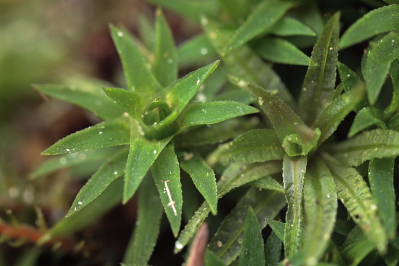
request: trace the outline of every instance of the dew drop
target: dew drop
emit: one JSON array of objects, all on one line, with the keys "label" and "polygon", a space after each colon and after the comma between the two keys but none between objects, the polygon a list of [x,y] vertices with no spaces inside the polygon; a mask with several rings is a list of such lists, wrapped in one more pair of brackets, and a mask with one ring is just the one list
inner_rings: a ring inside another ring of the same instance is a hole
[{"label": "dew drop", "polygon": [[204,47],[203,49],[202,47],[200,51],[201,55],[205,55],[208,54],[208,49]]},{"label": "dew drop", "polygon": [[196,84],[197,85],[201,84],[200,83],[200,79],[197,79]]},{"label": "dew drop", "polygon": [[117,33],[118,37],[123,37],[124,35],[125,34],[121,31],[120,31]]},{"label": "dew drop", "polygon": [[101,135],[103,134],[103,131],[99,131],[98,134]]},{"label": "dew drop", "polygon": [[79,205],[83,205],[83,202],[82,201],[78,201],[77,205],[78,204]]},{"label": "dew drop", "polygon": [[172,64],[173,62],[173,60],[172,59],[168,59],[167,62],[168,64]]},{"label": "dew drop", "polygon": [[264,101],[262,97],[258,97],[258,101],[259,105],[263,105],[264,103]]},{"label": "dew drop", "polygon": [[183,244],[182,244],[178,241],[176,241],[175,244],[175,249],[180,250],[183,248]]},{"label": "dew drop", "polygon": [[114,175],[118,175],[118,171],[114,171],[113,173]]},{"label": "dew drop", "polygon": [[157,150],[153,150],[153,153],[154,155],[157,154]]},{"label": "dew drop", "polygon": [[207,98],[203,93],[199,93],[196,98],[197,100],[197,101],[201,102],[205,102],[207,99]]},{"label": "dew drop", "polygon": [[68,147],[66,150],[66,152],[70,152],[71,151]]},{"label": "dew drop", "polygon": [[221,248],[223,245],[222,240],[221,242],[220,240],[216,242],[217,247]]}]

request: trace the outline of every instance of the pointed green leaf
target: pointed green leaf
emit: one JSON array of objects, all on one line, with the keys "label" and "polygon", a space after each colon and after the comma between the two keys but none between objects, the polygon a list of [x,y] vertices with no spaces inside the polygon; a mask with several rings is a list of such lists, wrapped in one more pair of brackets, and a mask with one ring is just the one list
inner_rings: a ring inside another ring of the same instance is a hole
[{"label": "pointed green leaf", "polygon": [[97,199],[107,188],[110,184],[123,175],[128,153],[125,149],[114,154],[110,159],[105,161],[105,162],[80,190],[65,217],[67,217],[74,214],[72,213],[79,211],[84,208],[93,201]]},{"label": "pointed green leaf", "polygon": [[220,61],[215,61],[215,62],[194,71],[190,73],[167,88],[166,100],[169,105],[173,110],[171,114],[165,119],[160,123],[169,123],[175,120],[182,112],[187,105],[193,98],[197,93],[199,89],[205,81],[215,70],[219,64]]},{"label": "pointed green leaf", "polygon": [[382,159],[377,159],[370,161],[369,168],[369,173],[368,177],[372,193],[374,197],[379,211],[379,215],[389,237],[389,238],[393,239],[396,234],[396,204],[394,184],[394,172],[395,158],[386,158]]},{"label": "pointed green leaf", "polygon": [[204,34],[200,34],[182,43],[178,48],[178,58],[180,67],[190,66],[205,62],[210,62],[214,58],[216,58],[216,53],[212,45]]},{"label": "pointed green leaf", "polygon": [[[281,172],[281,162],[269,162],[264,164],[257,164],[247,167],[248,166],[243,167],[239,164],[232,164],[223,172],[222,177],[217,183],[218,198],[221,198],[235,188],[242,186],[266,176]],[[179,252],[190,240],[193,237],[200,226],[208,216],[210,211],[209,205],[204,202],[184,228],[175,244],[175,253]]]},{"label": "pointed green leaf", "polygon": [[138,188],[142,180],[161,152],[171,139],[171,138],[164,139],[159,141],[153,141],[140,137],[136,137],[132,134],[130,148],[125,170],[124,182],[124,186],[123,203],[126,203],[134,194]]},{"label": "pointed green leaf", "polygon": [[374,125],[379,125],[379,126],[384,128],[385,127],[384,123],[381,119],[379,113],[378,115],[378,110],[372,107],[364,107],[357,113],[351,126],[350,130],[348,134],[348,137],[352,137],[358,133]]},{"label": "pointed green leaf", "polygon": [[376,102],[387,77],[391,64],[394,60],[399,58],[399,33],[391,32],[378,41],[372,42],[369,50],[365,55],[364,63],[362,65],[362,73],[364,78],[366,82],[369,102],[373,104]]},{"label": "pointed green leaf", "polygon": [[260,85],[271,91],[277,91],[277,95],[281,97],[285,101],[290,104],[293,105],[292,97],[278,75],[273,70],[270,66],[264,63],[249,47],[243,46],[232,53],[226,54],[228,55],[223,54],[223,50],[227,42],[231,39],[232,31],[205,17],[201,22],[209,39],[226,65],[229,72],[234,75]]},{"label": "pointed green leaf", "polygon": [[345,48],[355,44],[363,41],[371,37],[381,33],[392,31],[399,30],[399,5],[389,5],[371,11],[362,17],[353,24],[347,30],[343,35],[340,42],[340,47]]},{"label": "pointed green leaf", "polygon": [[163,86],[167,86],[174,82],[177,78],[178,74],[178,60],[177,51],[172,33],[166,20],[161,10],[157,10],[156,28],[157,40],[156,44],[155,57],[155,61],[153,67],[153,72],[156,77]]},{"label": "pointed green leaf", "polygon": [[69,168],[80,165],[93,162],[101,162],[109,156],[109,152],[88,151],[86,152],[81,152],[69,154],[55,158],[48,159],[32,172],[30,176],[33,179],[35,179],[52,173],[60,169]]},{"label": "pointed green leaf", "polygon": [[198,190],[206,200],[213,214],[216,215],[217,211],[217,191],[215,175],[214,171],[209,166],[202,158],[198,156],[193,157],[182,161],[180,163],[182,169],[189,174],[194,184]]},{"label": "pointed green leaf", "polygon": [[244,227],[243,242],[242,247],[241,254],[239,258],[239,266],[252,266],[265,265],[264,243],[262,235],[262,230],[259,223],[258,219],[253,209],[250,206],[247,216],[245,220]]},{"label": "pointed green leaf", "polygon": [[255,50],[261,57],[267,60],[278,63],[296,65],[301,65],[308,66],[310,63],[310,58],[300,50],[296,46],[289,42],[283,39],[272,37],[265,37],[256,45]]},{"label": "pointed green leaf", "polygon": [[243,171],[237,177],[231,178],[226,177],[218,183],[218,188],[219,198],[225,195],[234,189],[245,185],[249,183],[254,182],[270,175],[281,173],[281,162],[277,161],[268,162],[257,164],[252,164],[248,166],[243,166]]},{"label": "pointed green leaf", "polygon": [[387,106],[384,112],[384,113],[388,115],[389,115],[397,111],[398,111],[399,107],[399,60],[396,60],[391,64],[390,75],[392,82],[393,89],[392,95],[392,99],[388,107]]},{"label": "pointed green leaf", "polygon": [[269,32],[274,24],[291,8],[296,4],[292,1],[278,0],[271,0],[269,1],[263,1],[258,4],[252,12],[247,19],[237,30],[231,38],[226,47],[226,52],[228,52],[235,48],[237,48],[255,37],[259,34]]},{"label": "pointed green leaf", "polygon": [[149,68],[148,61],[142,53],[136,41],[133,37],[127,30],[111,26],[112,37],[122,62],[124,73],[128,88],[129,89],[139,94],[144,100],[148,97],[154,96],[155,93],[160,90],[160,85],[151,72]]},{"label": "pointed green leaf", "polygon": [[109,98],[111,99],[122,108],[123,108],[123,111],[127,112],[132,117],[136,119],[136,120],[141,119],[141,115],[143,111],[142,101],[141,103],[140,96],[136,94],[138,93],[124,89],[116,88],[105,88],[104,91]]},{"label": "pointed green leaf", "polygon": [[149,2],[153,3],[174,11],[182,15],[191,20],[199,21],[200,17],[204,15],[214,14],[218,9],[218,1],[208,0],[195,1],[179,0],[149,0]]},{"label": "pointed green leaf", "polygon": [[273,160],[280,160],[284,157],[284,152],[277,138],[272,129],[253,129],[241,135],[231,142],[221,146],[216,152],[217,160],[221,160],[225,164],[232,161],[246,163],[261,162]]},{"label": "pointed green leaf", "polygon": [[195,103],[188,107],[186,112],[182,115],[180,125],[181,123],[181,130],[191,127],[201,125],[207,125],[219,123],[229,119],[250,114],[253,114],[259,112],[256,108],[243,104],[237,102],[229,101],[213,101],[215,102],[199,103]]},{"label": "pointed green leaf", "polygon": [[313,126],[315,128],[319,128],[322,134],[319,140],[319,144],[326,140],[335,132],[339,125],[350,112],[354,111],[354,110],[363,98],[364,94],[364,83],[358,83],[354,88],[338,96],[323,110],[317,118]]},{"label": "pointed green leaf", "polygon": [[353,166],[357,166],[366,161],[377,158],[392,157],[399,155],[399,133],[391,130],[376,129],[374,130],[367,131],[352,138],[337,144],[331,147],[334,157],[347,164]]},{"label": "pointed green leaf", "polygon": [[307,171],[304,186],[304,207],[306,220],[306,224],[304,238],[304,246],[305,260],[308,265],[316,265],[327,247],[334,228],[337,211],[337,195],[336,188],[333,177],[326,165],[320,160],[316,160],[315,164],[311,165],[311,168]]},{"label": "pointed green leaf", "polygon": [[64,85],[57,85],[49,84],[35,85],[36,89],[52,97],[75,104],[84,108],[92,112],[100,118],[105,120],[115,118],[121,115],[124,111],[119,106],[111,101],[102,91],[103,87],[109,86],[110,85],[98,82],[81,82],[77,84],[72,86]]},{"label": "pointed green leaf", "polygon": [[303,85],[299,101],[300,107],[301,110],[306,122],[312,123],[327,104],[331,102],[334,92],[336,77],[336,71],[338,59],[338,47],[340,24],[340,14],[338,13],[329,19],[322,34],[315,45],[313,49],[311,58],[312,62],[307,71]]},{"label": "pointed green leaf", "polygon": [[270,190],[274,190],[279,192],[284,193],[284,189],[283,187],[277,180],[270,176],[267,176],[263,178],[254,182],[253,183],[254,186],[261,189]]},{"label": "pointed green leaf", "polygon": [[376,212],[378,208],[374,201],[369,188],[367,184],[355,169],[344,165],[340,163],[331,157],[325,155],[324,158],[326,161],[334,178],[336,185],[338,197],[345,206],[355,223],[359,225],[368,238],[374,243],[380,252],[384,252],[386,250],[387,240],[384,230],[379,220]]},{"label": "pointed green leaf", "polygon": [[343,89],[343,91],[347,91],[351,89],[357,84],[358,84],[359,78],[359,77],[356,72],[355,72],[347,66],[344,64],[340,62],[339,64],[338,62],[338,72],[340,77],[341,83],[339,86],[342,86],[342,90],[339,90],[339,88],[336,89],[335,97],[341,93]]},{"label": "pointed green leaf", "polygon": [[278,192],[269,192],[259,191],[256,189],[250,189],[229,214],[225,217],[210,243],[208,247],[228,265],[236,259],[242,251],[242,247],[244,226],[244,220],[249,208],[252,207],[255,212],[260,225],[262,229],[267,225],[267,221],[274,218],[286,204],[283,194]]},{"label": "pointed green leaf", "polygon": [[150,18],[146,15],[142,15],[138,17],[138,30],[140,38],[139,39],[141,40],[148,50],[153,51],[155,51],[156,37],[156,33],[153,25]]},{"label": "pointed green leaf", "polygon": [[82,151],[95,150],[116,146],[125,145],[129,143],[129,129],[125,119],[122,118],[103,122],[71,134],[58,141],[43,152],[44,155],[55,155],[69,153],[73,153]]},{"label": "pointed green leaf", "polygon": [[120,179],[113,182],[102,194],[89,204],[80,211],[75,212],[67,217],[62,219],[41,238],[40,242],[46,242],[52,238],[56,237],[65,236],[69,235],[86,227],[90,224],[97,222],[99,218],[119,203],[121,199],[123,183],[121,179]]},{"label": "pointed green leaf", "polygon": [[270,222],[269,220],[269,225],[271,228],[273,232],[280,240],[280,241],[284,241],[285,227],[285,223],[275,220],[271,220]]},{"label": "pointed green leaf", "polygon": [[138,212],[137,220],[133,234],[129,242],[124,258],[124,263],[127,265],[147,265],[156,243],[158,237],[163,210],[158,194],[151,178],[146,178],[143,183],[139,191]]},{"label": "pointed green leaf", "polygon": [[295,35],[308,36],[316,36],[316,33],[309,27],[297,19],[285,16],[275,23],[273,27],[270,29],[270,33],[279,36],[291,36]]},{"label": "pointed green leaf", "polygon": [[171,226],[174,235],[177,237],[180,228],[183,202],[182,189],[180,179],[180,172],[179,163],[172,144],[170,144],[160,153],[159,157],[152,166],[151,171],[154,180],[164,208],[167,217]]},{"label": "pointed green leaf", "polygon": [[266,241],[265,246],[265,265],[268,266],[278,266],[281,260],[282,249],[283,245],[282,241],[277,237],[275,233],[272,232]]},{"label": "pointed green leaf", "polygon": [[283,162],[283,179],[286,198],[288,204],[288,208],[286,214],[285,232],[284,236],[285,250],[285,256],[290,257],[296,254],[301,244],[303,232],[303,219],[302,200],[304,177],[307,165],[307,158],[303,157],[291,158],[285,155]]},{"label": "pointed green leaf", "polygon": [[314,130],[308,127],[296,113],[285,103],[277,96],[270,92],[254,84],[249,83],[249,82],[232,77],[231,80],[238,86],[246,89],[258,97],[258,103],[263,112],[265,113],[274,128],[275,132],[281,143],[286,153],[290,156],[305,155],[309,153],[316,145],[320,136],[320,130],[316,129]]}]

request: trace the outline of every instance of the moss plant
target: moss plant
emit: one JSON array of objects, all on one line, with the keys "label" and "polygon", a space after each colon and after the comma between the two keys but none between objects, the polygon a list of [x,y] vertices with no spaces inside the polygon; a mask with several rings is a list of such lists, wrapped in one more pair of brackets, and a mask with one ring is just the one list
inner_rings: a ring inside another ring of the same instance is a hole
[{"label": "moss plant", "polygon": [[[139,40],[123,28],[111,26],[111,34],[122,63],[126,83],[122,89],[103,84],[71,87],[59,85],[37,85],[37,89],[46,94],[82,106],[102,119],[100,123],[67,136],[44,151],[44,155],[60,155],[49,160],[32,174],[37,178],[58,169],[98,161],[103,163],[81,189],[65,217],[49,230],[41,240],[43,242],[81,230],[116,205],[126,203],[138,194],[138,219],[123,261],[124,265],[147,265],[158,237],[162,216],[165,212],[175,239],[175,253],[182,252],[189,243],[193,242],[191,249],[187,249],[187,264],[192,266],[200,248],[197,239],[192,241],[201,226],[208,220],[211,226],[211,236],[203,259],[206,265],[326,265],[395,265],[399,260],[394,179],[395,158],[399,155],[399,5],[396,1],[360,1],[367,13],[358,15],[355,4],[337,1],[336,5],[313,1],[261,0],[151,0],[156,4],[181,14],[202,26],[203,32],[177,47],[167,22],[161,11],[157,11],[155,27],[145,24]],[[226,194],[234,195],[235,207],[226,215],[220,212],[220,202]],[[188,176],[204,200],[200,206],[189,199],[196,194],[183,182]],[[188,66],[197,68],[183,77],[177,78]],[[182,217],[191,217],[182,228]],[[220,220],[208,219],[210,214],[219,216]],[[343,20],[345,31],[340,30]]]}]

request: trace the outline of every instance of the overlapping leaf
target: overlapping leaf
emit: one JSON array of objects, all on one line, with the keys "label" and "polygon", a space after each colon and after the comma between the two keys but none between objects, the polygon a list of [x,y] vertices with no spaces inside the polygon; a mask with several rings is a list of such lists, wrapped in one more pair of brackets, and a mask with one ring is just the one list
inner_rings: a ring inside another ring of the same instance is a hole
[{"label": "overlapping leaf", "polygon": [[374,130],[367,131],[352,138],[337,144],[331,147],[334,157],[349,165],[357,166],[368,160],[379,158],[398,156],[399,154],[399,133],[391,130],[376,129]]},{"label": "overlapping leaf", "polygon": [[152,180],[148,178],[144,180],[139,192],[138,215],[134,231],[124,256],[124,263],[127,265],[147,265],[156,243],[158,237],[163,210],[158,194]]},{"label": "overlapping leaf", "polygon": [[311,63],[306,74],[299,100],[300,109],[305,120],[304,122],[313,123],[319,114],[331,101],[334,94],[335,83],[338,58],[338,45],[340,25],[339,22],[340,17],[339,13],[331,17],[325,26],[324,30],[313,49],[311,59]]},{"label": "overlapping leaf", "polygon": [[340,42],[340,47],[345,48],[365,40],[371,37],[381,33],[398,30],[399,28],[399,5],[395,4],[393,5],[385,6],[371,11],[365,15],[353,24],[349,28],[343,35]]},{"label": "overlapping leaf", "polygon": [[290,257],[296,254],[301,244],[303,232],[303,216],[302,203],[304,179],[307,165],[307,158],[303,157],[291,158],[285,155],[283,162],[283,178],[285,193],[288,205],[288,208],[286,214],[286,220],[284,237],[285,251],[286,257]]}]

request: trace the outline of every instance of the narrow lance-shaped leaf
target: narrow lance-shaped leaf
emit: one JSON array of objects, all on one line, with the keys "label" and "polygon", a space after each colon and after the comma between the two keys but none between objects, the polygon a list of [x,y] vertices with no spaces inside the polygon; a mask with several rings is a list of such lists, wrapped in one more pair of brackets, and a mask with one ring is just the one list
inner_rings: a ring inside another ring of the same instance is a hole
[{"label": "narrow lance-shaped leaf", "polygon": [[367,131],[352,138],[337,144],[335,144],[330,148],[335,158],[351,166],[357,166],[368,160],[379,158],[399,156],[399,133],[391,130],[376,129],[374,130]]},{"label": "narrow lance-shaped leaf", "polygon": [[388,34],[378,41],[371,43],[369,51],[364,55],[365,57],[364,61],[362,65],[362,72],[366,82],[369,102],[373,104],[377,101],[378,97],[387,77],[391,64],[394,60],[399,58],[399,34],[393,32]]},{"label": "narrow lance-shaped leaf", "polygon": [[386,158],[382,159],[375,159],[370,161],[369,168],[369,173],[368,177],[372,193],[374,197],[379,211],[379,215],[389,237],[389,238],[393,239],[396,234],[396,204],[394,184],[394,170],[395,158]]},{"label": "narrow lance-shaped leaf", "polygon": [[130,132],[125,117],[103,122],[71,134],[58,141],[43,152],[44,155],[54,155],[78,152],[92,150],[96,150],[116,146],[125,145],[129,143]]},{"label": "narrow lance-shaped leaf", "polygon": [[157,10],[156,27],[156,32],[157,36],[156,40],[155,61],[153,67],[153,72],[156,77],[159,81],[165,87],[169,85],[177,79],[178,71],[178,62],[177,51],[173,37],[172,33],[166,20],[161,10]]},{"label": "narrow lance-shaped leaf", "polygon": [[368,238],[372,241],[380,252],[386,251],[387,239],[384,229],[379,220],[376,212],[378,208],[374,201],[369,188],[367,184],[355,169],[344,165],[340,163],[333,158],[326,154],[322,154],[334,178],[336,185],[338,197],[345,206],[355,223],[359,225]]},{"label": "narrow lance-shaped leaf", "polygon": [[278,192],[269,192],[261,191],[251,188],[245,195],[225,218],[222,222],[220,226],[209,244],[209,248],[217,255],[228,265],[230,264],[238,257],[242,250],[244,226],[244,221],[249,208],[252,207],[255,212],[261,228],[266,227],[268,221],[274,218],[286,204],[283,194]]},{"label": "narrow lance-shaped leaf", "polygon": [[267,190],[274,190],[279,192],[284,193],[284,187],[275,179],[271,176],[267,176],[254,182],[253,183],[254,186],[260,189]]},{"label": "narrow lance-shaped leaf", "polygon": [[[171,139],[171,137],[158,141],[154,140],[152,141],[145,138],[134,133],[132,133],[131,137],[130,148],[125,170],[124,180],[124,184],[123,203],[126,203],[134,194],[138,188],[142,180],[146,174],[149,169],[155,161],[161,152]],[[133,132],[133,125],[132,127],[132,132]]]},{"label": "narrow lance-shaped leaf", "polygon": [[343,35],[340,42],[340,47],[345,48],[365,40],[371,37],[381,33],[392,31],[399,30],[399,4],[382,7],[371,11],[362,17],[349,27],[349,28]]},{"label": "narrow lance-shaped leaf", "polygon": [[371,107],[365,107],[359,111],[356,115],[352,124],[350,130],[348,134],[348,137],[352,137],[358,133],[372,126],[377,125],[383,128],[385,128],[385,124],[384,123],[381,119],[382,118],[379,113],[379,110],[375,108]]},{"label": "narrow lance-shaped leaf", "polygon": [[141,119],[141,116],[143,112],[144,108],[144,107],[141,100],[139,95],[136,93],[132,91],[124,89],[116,88],[105,88],[104,91],[109,98],[111,99],[122,108],[123,108],[123,111],[127,112],[129,115],[137,120]]},{"label": "narrow lance-shaped leaf", "polygon": [[80,190],[70,208],[66,216],[70,216],[75,212],[79,211],[84,208],[93,201],[97,199],[107,188],[110,185],[117,179],[123,175],[128,153],[124,148],[122,151],[119,151],[106,161],[87,182]]},{"label": "narrow lance-shaped leaf", "polygon": [[149,17],[145,15],[142,15],[138,17],[138,30],[140,39],[146,47],[147,49],[151,51],[155,51],[156,38],[156,34],[155,29],[152,22],[151,22]]},{"label": "narrow lance-shaped leaf", "polygon": [[358,83],[355,87],[348,91],[336,97],[320,114],[317,118],[313,126],[315,128],[319,128],[321,131],[321,136],[319,142],[319,144],[326,140],[335,132],[339,125],[350,112],[354,111],[354,110],[363,98],[364,94],[364,83]]},{"label": "narrow lance-shaped leaf", "polygon": [[282,18],[274,24],[274,26],[270,29],[270,33],[279,36],[292,36],[296,35],[307,36],[315,36],[316,34],[312,29],[300,21],[294,18],[293,18],[285,16]]},{"label": "narrow lance-shaped leaf", "polygon": [[[274,161],[263,164],[255,164],[249,167],[242,168],[240,164],[232,164],[223,172],[222,177],[217,184],[218,198],[221,198],[232,190],[239,187],[260,179],[263,177],[281,172],[281,163]],[[195,234],[199,227],[204,221],[209,214],[210,210],[209,205],[204,202],[195,213],[179,236],[175,246],[175,252],[181,251]]]},{"label": "narrow lance-shaped leaf", "polygon": [[131,34],[127,30],[111,26],[112,37],[121,59],[126,80],[128,88],[138,93],[144,99],[154,96],[156,92],[160,90],[160,85],[151,72],[149,68],[148,61],[141,52],[138,45]]},{"label": "narrow lance-shaped leaf", "polygon": [[104,120],[111,119],[115,118],[121,115],[124,111],[119,106],[108,99],[102,90],[103,87],[110,86],[107,84],[96,81],[85,81],[83,82],[79,82],[75,85],[61,85],[47,84],[35,85],[36,89],[52,97],[75,104],[84,108],[88,110]]},{"label": "narrow lance-shaped leaf", "polygon": [[188,129],[186,128],[201,125],[208,125],[222,122],[226,120],[250,114],[253,114],[259,112],[256,108],[243,104],[237,102],[229,101],[212,101],[214,102],[200,103],[195,103],[188,107],[186,112],[182,114],[180,124],[181,130]]},{"label": "narrow lance-shaped leaf", "polygon": [[255,50],[261,57],[267,60],[278,63],[296,65],[301,65],[308,66],[310,63],[310,58],[300,50],[296,46],[289,42],[283,39],[272,37],[265,37],[256,45]]},{"label": "narrow lance-shaped leaf", "polygon": [[194,184],[199,191],[207,202],[213,214],[216,215],[217,211],[217,190],[215,174],[212,169],[208,165],[201,157],[195,155],[191,158],[187,158],[187,160],[184,159],[180,161],[181,168],[189,174]]},{"label": "narrow lance-shaped leaf", "polygon": [[288,208],[286,214],[286,219],[284,239],[285,247],[285,253],[286,257],[290,257],[296,254],[301,244],[303,232],[303,220],[302,199],[304,179],[307,165],[307,158],[303,157],[291,158],[285,155],[283,162],[283,177],[285,193],[288,204]]},{"label": "narrow lance-shaped leaf", "polygon": [[207,15],[214,14],[218,9],[218,1],[208,0],[197,1],[177,0],[148,0],[153,3],[174,11],[186,17],[191,20],[199,21],[202,15]]},{"label": "narrow lance-shaped leaf", "polygon": [[339,25],[340,14],[338,13],[329,19],[322,34],[313,48],[311,59],[311,63],[306,74],[299,100],[300,109],[306,122],[313,123],[318,115],[333,98],[336,76],[336,70],[338,59],[338,47],[340,24]]},{"label": "narrow lance-shaped leaf", "polygon": [[265,265],[264,242],[262,236],[262,230],[259,223],[258,219],[253,209],[250,206],[247,216],[245,220],[243,242],[242,247],[241,254],[239,258],[239,266],[250,266]]},{"label": "narrow lance-shaped leaf", "polygon": [[305,260],[308,265],[316,265],[323,254],[328,245],[329,240],[333,231],[335,223],[337,210],[337,195],[336,188],[333,177],[326,165],[321,160],[317,160],[306,173],[304,188],[304,203],[306,224],[304,238],[304,244]]},{"label": "narrow lance-shaped leaf", "polygon": [[279,0],[271,0],[269,1],[263,1],[258,4],[253,11],[249,16],[245,22],[240,26],[231,38],[227,45],[226,49],[226,53],[244,44],[261,33],[265,33],[269,31],[272,27],[289,9],[295,5],[295,3],[291,1]]},{"label": "narrow lance-shaped leaf", "polygon": [[158,191],[167,217],[169,221],[174,235],[177,237],[180,228],[182,211],[183,201],[182,191],[180,179],[180,170],[179,163],[172,144],[169,144],[161,153],[151,169],[151,172]]},{"label": "narrow lance-shaped leaf", "polygon": [[353,88],[359,81],[359,77],[356,72],[355,72],[343,63],[339,62],[338,65],[338,71],[341,82],[339,86],[339,87],[336,88],[336,90],[334,98],[341,94],[343,90],[344,91],[347,91]]},{"label": "narrow lance-shaped leaf", "polygon": [[314,130],[308,127],[296,113],[285,103],[277,96],[256,85],[240,79],[233,77],[230,79],[238,86],[247,89],[256,96],[258,97],[258,103],[263,112],[264,112],[270,121],[286,153],[290,156],[305,155],[314,149],[320,136],[320,130],[316,129]]},{"label": "narrow lance-shaped leaf", "polygon": [[80,211],[74,213],[69,216],[62,219],[41,238],[39,242],[44,243],[54,237],[59,237],[69,235],[84,228],[88,225],[97,221],[103,215],[119,203],[121,199],[123,182],[119,179],[112,183],[97,199],[93,201]]},{"label": "narrow lance-shaped leaf", "polygon": [[30,178],[34,179],[50,174],[58,170],[66,168],[70,168],[81,165],[86,163],[95,162],[101,162],[109,156],[109,152],[104,151],[100,152],[96,151],[89,151],[87,152],[81,152],[64,155],[56,158],[52,158],[45,161],[36,169],[31,173]]},{"label": "narrow lance-shaped leaf", "polygon": [[399,60],[395,60],[391,65],[390,74],[392,81],[393,90],[392,95],[392,99],[389,105],[384,111],[385,114],[389,115],[397,111],[398,111],[399,107]]},{"label": "narrow lance-shaped leaf", "polygon": [[284,223],[280,221],[275,220],[271,220],[270,222],[269,220],[269,225],[271,228],[273,232],[280,240],[280,241],[284,241],[285,227],[285,223]]},{"label": "narrow lance-shaped leaf", "polygon": [[233,52],[235,53],[223,54],[223,50],[227,42],[231,39],[232,31],[223,27],[216,22],[207,18],[203,18],[201,22],[208,37],[219,54],[223,59],[223,61],[226,65],[229,72],[230,73],[260,85],[269,90],[277,91],[277,93],[283,100],[292,105],[293,105],[292,97],[278,75],[273,70],[270,66],[264,63],[252,50],[245,46],[243,46]]},{"label": "narrow lance-shaped leaf", "polygon": [[212,58],[216,58],[216,52],[206,36],[202,34],[194,37],[182,43],[178,48],[178,59],[180,67],[195,65],[202,62],[211,62]]},{"label": "narrow lance-shaped leaf", "polygon": [[214,160],[221,161],[222,163],[235,162],[250,163],[267,161],[272,160],[281,160],[284,155],[284,150],[282,149],[278,139],[272,129],[253,129],[239,136],[234,140],[222,146],[215,151],[213,157],[209,160],[216,161]]},{"label": "narrow lance-shaped leaf", "polygon": [[151,178],[145,178],[139,192],[138,211],[138,215],[135,228],[132,236],[129,242],[124,258],[124,263],[127,265],[147,265],[156,243],[160,228],[160,224],[163,212],[162,204],[161,204],[158,193]]}]

